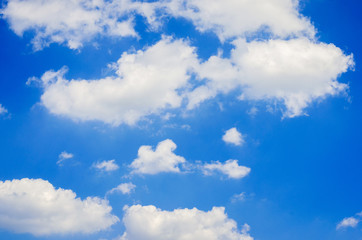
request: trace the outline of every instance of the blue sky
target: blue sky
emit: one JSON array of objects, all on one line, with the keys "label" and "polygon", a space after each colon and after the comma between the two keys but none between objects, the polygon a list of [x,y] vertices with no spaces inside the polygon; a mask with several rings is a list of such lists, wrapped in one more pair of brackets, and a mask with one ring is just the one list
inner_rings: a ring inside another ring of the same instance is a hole
[{"label": "blue sky", "polygon": [[0,239],[102,239],[112,240],[197,239],[246,240],[329,239],[333,240],[362,239],[362,197],[361,129],[362,111],[360,59],[362,31],[359,26],[361,6],[354,1],[325,1],[260,0],[258,5],[254,1],[180,0],[140,1],[133,0],[29,1],[10,0],[1,2],[0,39],[1,44],[0,85]]}]

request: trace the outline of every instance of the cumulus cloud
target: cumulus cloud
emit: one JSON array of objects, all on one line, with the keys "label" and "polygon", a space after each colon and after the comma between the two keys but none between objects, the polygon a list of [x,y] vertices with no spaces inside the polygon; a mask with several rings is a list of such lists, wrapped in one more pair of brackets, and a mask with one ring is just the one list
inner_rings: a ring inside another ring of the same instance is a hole
[{"label": "cumulus cloud", "polygon": [[151,146],[144,145],[140,147],[138,151],[138,158],[133,161],[130,166],[132,169],[132,174],[151,174],[151,175],[160,173],[165,172],[172,172],[176,173],[180,172],[179,165],[186,162],[184,158],[175,154],[174,151],[177,146],[171,139],[167,139],[159,143],[154,151]]},{"label": "cumulus cloud", "polygon": [[121,184],[107,192],[107,194],[112,194],[117,192],[121,192],[123,194],[130,194],[136,187],[137,186],[131,183],[123,183]]},{"label": "cumulus cloud", "polygon": [[241,133],[234,127],[226,131],[222,138],[223,141],[227,143],[233,144],[239,146],[243,145],[245,142],[245,141]]},{"label": "cumulus cloud", "polygon": [[345,218],[337,224],[336,229],[339,230],[345,229],[350,227],[351,228],[356,228],[360,221],[361,223],[362,212],[358,213],[357,212],[356,216],[348,217]]},{"label": "cumulus cloud", "polygon": [[119,239],[124,240],[167,240],[171,239],[176,240],[180,240],[184,239],[193,240],[205,239],[212,240],[250,240],[254,239],[248,234],[250,227],[246,224],[239,230],[235,221],[228,218],[223,207],[213,207],[212,210],[205,212],[195,208],[191,209],[178,209],[171,211],[164,211],[151,205],[149,206],[134,205],[130,207],[125,207],[125,213],[123,219],[126,229],[126,233]]},{"label": "cumulus cloud", "polygon": [[121,57],[114,66],[116,69],[116,76],[111,76],[106,78],[94,80],[67,80],[63,77],[67,70],[63,68],[58,71],[47,71],[39,80],[45,89],[41,99],[42,104],[53,114],[65,116],[77,121],[96,120],[105,122],[116,126],[122,123],[130,124],[134,124],[143,117],[152,114],[158,113],[165,109],[181,107],[182,99],[179,92],[180,88],[185,87],[190,77],[189,70],[198,63],[194,52],[194,48],[190,47],[185,41],[179,40],[173,40],[169,38],[165,38],[154,45],[144,50],[140,50],[135,53],[123,53]]},{"label": "cumulus cloud", "polygon": [[229,177],[227,178],[240,179],[245,177],[250,173],[251,169],[247,167],[239,165],[237,160],[233,160],[231,159],[229,160],[228,160],[224,163],[217,161],[213,163],[208,163],[201,166],[201,170],[202,169],[204,174],[206,175],[210,175],[214,173],[215,172],[219,172]]},{"label": "cumulus cloud", "polygon": [[[2,15],[8,22],[11,28],[17,35],[21,36],[27,31],[34,31],[34,37],[32,42],[35,49],[38,50],[52,43],[65,43],[69,47],[73,49],[80,48],[84,42],[88,42],[98,36],[124,37],[129,36],[135,37],[137,35],[133,27],[132,16],[128,16],[130,12],[134,11],[136,6],[129,0],[114,1],[94,0],[82,0],[78,1],[72,0],[64,0],[60,1],[54,0],[30,0],[26,1],[20,0],[9,0],[5,5],[1,11]],[[148,7],[144,6],[145,10]],[[121,21],[118,19],[125,19]]]},{"label": "cumulus cloud", "polygon": [[63,152],[59,154],[57,164],[58,166],[62,166],[65,160],[71,159],[75,156],[71,153],[69,153],[65,151],[63,151]]},{"label": "cumulus cloud", "polygon": [[98,232],[106,229],[120,220],[111,213],[112,208],[109,206],[107,201],[96,197],[89,197],[83,200],[76,197],[76,195],[72,190],[56,189],[47,181],[40,179],[25,179],[0,182],[0,228],[19,233],[29,233],[37,236],[41,236],[55,234],[70,234],[79,233],[88,234]]},{"label": "cumulus cloud", "polygon": [[0,115],[2,115],[8,113],[8,111],[1,103],[0,105]]},{"label": "cumulus cloud", "polygon": [[101,171],[109,172],[114,171],[120,168],[119,167],[117,164],[116,164],[114,159],[112,160],[110,160],[106,161],[106,160],[99,162],[93,164],[92,166],[97,169]]},{"label": "cumulus cloud", "polygon": [[300,14],[298,5],[299,1],[291,0],[260,0],[256,2],[253,0],[226,0],[222,1],[216,0],[166,0],[164,4],[167,12],[176,17],[182,17],[191,20],[198,30],[202,32],[208,31],[212,31],[216,33],[222,41],[229,38],[250,35],[259,31],[264,31],[273,35],[281,37],[296,36],[305,36],[314,37],[315,29],[308,19]]},{"label": "cumulus cloud", "polygon": [[189,102],[189,109],[196,107],[200,102],[210,99],[221,93],[226,94],[234,90],[239,89],[241,93],[239,100],[266,101],[276,101],[285,104],[284,117],[293,117],[303,115],[306,108],[315,100],[337,95],[345,92],[349,85],[338,82],[337,78],[343,73],[352,68],[354,64],[352,55],[346,55],[333,44],[317,43],[305,38],[300,39],[256,41],[247,42],[243,39],[238,39],[233,42],[235,47],[231,53],[231,57],[227,59],[216,56],[211,57],[208,61],[202,64],[198,70],[199,78],[209,80],[207,83],[196,88],[188,94]]}]

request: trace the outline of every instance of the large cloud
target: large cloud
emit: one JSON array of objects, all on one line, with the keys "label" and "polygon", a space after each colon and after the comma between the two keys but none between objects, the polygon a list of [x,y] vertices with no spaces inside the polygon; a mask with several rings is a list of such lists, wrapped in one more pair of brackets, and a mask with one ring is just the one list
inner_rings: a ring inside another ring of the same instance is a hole
[{"label": "large cloud", "polygon": [[[99,35],[114,36],[120,37],[129,36],[138,36],[134,30],[132,20],[129,16],[129,12],[134,11],[136,6],[128,0],[113,1],[95,0],[64,0],[60,1],[54,0],[29,0],[25,1],[21,0],[9,0],[1,12],[3,16],[9,23],[11,28],[17,35],[21,36],[26,31],[32,30],[35,34],[32,42],[36,51],[54,42],[59,43],[65,43],[71,48],[75,49],[81,47],[85,41],[86,43]],[[147,9],[148,5],[144,4],[144,9]],[[120,22],[119,19],[125,19]]]},{"label": "large cloud", "polygon": [[75,193],[70,190],[56,189],[47,181],[40,179],[25,179],[0,182],[0,228],[20,233],[30,233],[37,236],[56,234],[68,234],[81,233],[88,234],[104,230],[119,221],[117,217],[111,214],[112,208],[109,206],[107,201],[94,197],[89,197],[84,200],[77,198]]},{"label": "large cloud", "polygon": [[225,94],[235,89],[240,89],[242,94],[239,99],[246,100],[274,100],[284,103],[286,109],[283,116],[290,117],[302,115],[305,108],[316,99],[322,99],[328,96],[333,96],[344,92],[348,87],[346,84],[338,82],[337,78],[343,73],[352,68],[354,64],[352,55],[347,56],[339,48],[332,44],[318,43],[305,38],[298,38],[300,39],[257,41],[247,42],[242,39],[235,40],[233,43],[235,47],[232,51],[230,59],[214,56],[200,66],[198,73],[201,79],[209,79],[207,83],[193,90],[188,97],[189,99],[188,108],[193,108],[206,99],[212,98],[221,93]]},{"label": "large cloud", "polygon": [[292,36],[305,36],[313,37],[315,33],[314,27],[311,25],[310,21],[299,13],[298,4],[298,0],[261,0],[257,1],[253,0],[226,0],[222,1],[216,0],[168,0],[164,1],[166,10],[172,15],[178,17],[183,17],[192,21],[195,26],[201,31],[214,31],[219,37],[222,40],[232,37],[249,35],[258,31],[263,30],[277,36],[283,37]]},{"label": "large cloud", "polygon": [[122,123],[130,124],[134,124],[143,117],[154,113],[158,113],[164,109],[181,107],[182,98],[176,90],[185,87],[190,77],[189,71],[197,64],[197,59],[193,48],[189,46],[186,42],[179,40],[174,41],[168,38],[164,38],[156,44],[144,50],[140,50],[135,53],[124,53],[115,65],[117,72],[116,76],[109,77],[95,80],[68,80],[63,77],[66,72],[66,68],[56,71],[48,71],[41,77],[41,81],[44,87],[44,93],[41,98],[42,103],[52,113],[69,117],[74,120],[82,121],[91,120],[99,120],[114,125],[118,125]]},{"label": "large cloud", "polygon": [[198,240],[202,239],[213,240],[250,240],[254,239],[248,234],[249,227],[246,223],[241,231],[238,230],[236,222],[233,220],[228,218],[223,207],[215,207],[210,211],[207,212],[201,211],[195,208],[191,209],[177,209],[173,211],[164,211],[153,206],[147,206],[135,205],[130,207],[126,207],[123,219],[126,229],[125,233],[121,239],[126,240]]}]

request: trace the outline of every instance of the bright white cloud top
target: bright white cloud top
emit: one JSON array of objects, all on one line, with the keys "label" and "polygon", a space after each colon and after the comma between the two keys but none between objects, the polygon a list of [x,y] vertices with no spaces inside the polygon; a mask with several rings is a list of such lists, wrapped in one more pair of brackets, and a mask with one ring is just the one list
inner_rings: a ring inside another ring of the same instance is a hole
[{"label": "bright white cloud top", "polygon": [[123,219],[126,229],[126,231],[121,239],[124,240],[183,240],[181,239],[196,240],[204,239],[213,240],[251,240],[253,239],[248,233],[249,227],[246,223],[241,231],[238,230],[237,223],[233,220],[228,218],[223,207],[214,207],[211,211],[205,212],[195,208],[191,209],[177,209],[173,211],[164,211],[151,205],[149,206],[134,205],[130,207],[125,207],[125,213]]},{"label": "bright white cloud top", "polygon": [[236,179],[240,179],[245,177],[250,173],[251,169],[247,167],[239,165],[237,160],[233,160],[232,159],[228,160],[224,163],[217,161],[213,163],[208,163],[201,166],[202,170],[205,175],[210,175],[216,172],[217,172],[221,173],[225,175],[229,178]]},{"label": "bright white cloud top", "polygon": [[112,160],[106,160],[99,162],[93,164],[93,167],[101,171],[107,172],[111,172],[116,170],[119,169],[119,166],[116,164],[114,159]]},{"label": "bright white cloud top", "polygon": [[131,174],[148,174],[152,175],[160,173],[167,172],[179,173],[180,171],[179,165],[187,161],[181,156],[176,155],[174,152],[177,146],[172,140],[167,139],[159,143],[154,151],[151,146],[145,145],[140,147],[138,151],[138,158],[133,161],[130,166],[132,170]]},{"label": "bright white cloud top", "polygon": [[222,140],[227,143],[233,144],[237,146],[240,146],[244,144],[245,142],[245,141],[241,133],[234,127],[226,131],[224,135],[222,136]]},{"label": "bright white cloud top", "polygon": [[135,190],[136,187],[137,186],[131,183],[123,183],[121,184],[107,192],[107,194],[111,194],[115,193],[120,192],[123,194],[129,194]]},{"label": "bright white cloud top", "polygon": [[41,236],[55,234],[73,234],[78,233],[89,234],[101,231],[107,229],[120,220],[111,213],[112,208],[109,206],[107,201],[96,197],[89,197],[84,200],[79,199],[72,190],[56,189],[47,181],[40,179],[25,179],[0,182],[0,228],[20,233],[30,233],[36,236]]}]

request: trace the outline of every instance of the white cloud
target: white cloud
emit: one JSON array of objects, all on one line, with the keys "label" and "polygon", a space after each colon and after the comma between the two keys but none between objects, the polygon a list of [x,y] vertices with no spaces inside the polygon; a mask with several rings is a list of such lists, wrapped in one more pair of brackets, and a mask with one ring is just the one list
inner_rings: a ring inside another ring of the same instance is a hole
[{"label": "white cloud", "polygon": [[121,192],[123,194],[130,194],[136,187],[137,186],[131,183],[123,183],[121,184],[107,192],[107,194],[112,194],[117,192]]},{"label": "white cloud", "polygon": [[133,169],[131,173],[134,174],[156,174],[164,172],[176,172],[176,173],[180,172],[179,165],[186,162],[184,158],[173,153],[177,146],[172,140],[167,139],[159,143],[154,151],[151,146],[144,145],[140,147],[138,151],[138,158],[133,161],[130,166]]},{"label": "white cloud", "polygon": [[222,138],[223,141],[227,143],[233,144],[239,146],[243,145],[245,142],[245,141],[241,133],[234,127],[226,131]]},{"label": "white cloud", "polygon": [[353,227],[352,228],[356,227],[359,222],[360,222],[360,220],[354,217],[347,217],[349,218],[345,218],[339,223],[338,224],[336,228],[337,230],[349,227]]},{"label": "white cloud", "polygon": [[52,113],[58,115],[65,116],[78,121],[96,120],[105,122],[116,126],[122,123],[130,124],[134,124],[143,117],[152,114],[156,114],[165,109],[181,107],[182,98],[177,91],[186,86],[190,76],[189,72],[197,63],[197,59],[193,48],[189,46],[186,42],[179,40],[174,41],[169,38],[165,38],[154,45],[144,50],[140,50],[135,53],[123,53],[115,66],[118,75],[96,80],[67,80],[63,77],[67,70],[66,68],[56,71],[49,71],[43,74],[40,80],[44,87],[44,92],[41,98],[42,104]]},{"label": "white cloud", "polygon": [[72,190],[56,189],[47,181],[40,179],[25,179],[0,182],[0,228],[19,233],[30,233],[36,236],[41,236],[55,234],[71,234],[78,233],[89,234],[104,230],[119,221],[117,217],[111,214],[112,208],[109,206],[107,201],[96,197],[89,197],[84,200],[79,199]]},{"label": "white cloud", "polygon": [[261,0],[257,1],[251,0],[226,0],[222,1],[216,0],[164,0],[164,5],[167,11],[172,15],[176,17],[183,17],[192,21],[196,28],[202,32],[209,31],[215,32],[221,40],[241,36],[250,35],[261,30],[271,33],[273,35],[282,37],[295,36],[303,36],[314,37],[315,32],[314,28],[308,19],[300,14],[297,0]]},{"label": "white cloud", "polygon": [[0,106],[0,115],[8,113],[8,111],[1,103]]},{"label": "white cloud", "polygon": [[[39,50],[51,43],[64,43],[73,49],[80,48],[84,42],[88,42],[94,39],[95,37],[104,35],[113,37],[138,36],[134,30],[131,16],[129,16],[129,12],[135,10],[135,6],[128,0],[115,1],[93,0],[82,0],[78,1],[72,0],[64,0],[60,1],[54,0],[29,0],[25,1],[21,0],[9,0],[1,11],[2,15],[8,22],[11,28],[17,35],[21,36],[27,31],[33,31],[35,35],[32,42],[35,49]],[[120,17],[125,20],[119,21]]]},{"label": "white cloud", "polygon": [[246,193],[244,192],[243,192],[239,194],[234,194],[231,199],[232,204],[233,203],[245,201],[246,197]]},{"label": "white cloud", "polygon": [[119,239],[124,240],[184,240],[184,239],[193,240],[207,239],[208,240],[250,240],[254,239],[248,234],[250,228],[249,225],[245,224],[240,232],[238,229],[237,224],[234,220],[228,218],[223,207],[213,207],[211,211],[204,212],[195,208],[191,209],[177,209],[173,211],[164,211],[153,206],[147,206],[135,205],[130,207],[125,207],[125,213],[123,219],[126,229],[126,233]]},{"label": "white cloud", "polygon": [[250,173],[251,169],[247,167],[239,165],[237,160],[233,160],[231,159],[224,162],[226,163],[221,163],[218,161],[209,164],[205,164],[200,168],[202,169],[204,174],[206,175],[210,175],[214,173],[215,171],[227,175],[229,178],[238,179],[244,178],[246,176]]},{"label": "white cloud", "polygon": [[64,161],[70,159],[74,157],[75,156],[71,153],[69,153],[65,151],[63,151],[60,155],[59,153],[57,164],[58,166],[62,166]]},{"label": "white cloud", "polygon": [[109,172],[114,171],[120,168],[119,167],[117,164],[116,164],[114,159],[112,160],[105,161],[107,160],[105,160],[101,162],[94,163],[92,166],[97,169],[102,171]]},{"label": "white cloud", "polygon": [[283,103],[285,107],[284,116],[289,117],[304,115],[304,109],[316,100],[344,93],[349,85],[336,81],[339,76],[354,66],[353,55],[347,56],[338,48],[332,44],[317,43],[305,38],[301,39],[257,41],[247,42],[241,38],[233,42],[235,47],[232,51],[230,60],[214,56],[200,66],[198,73],[201,79],[209,79],[207,83],[188,93],[189,102],[188,109],[193,108],[206,99],[210,99],[221,93],[226,94],[236,89],[240,89],[241,93],[240,100],[250,100],[275,101]]}]

